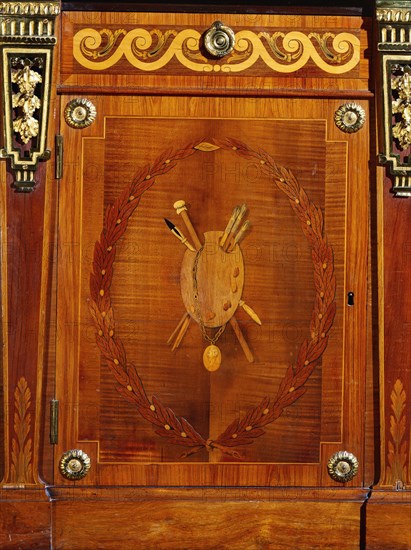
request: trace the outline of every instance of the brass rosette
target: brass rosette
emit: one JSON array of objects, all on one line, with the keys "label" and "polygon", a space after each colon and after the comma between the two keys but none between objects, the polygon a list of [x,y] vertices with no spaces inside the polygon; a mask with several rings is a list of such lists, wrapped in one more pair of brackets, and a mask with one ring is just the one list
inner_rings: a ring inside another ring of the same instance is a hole
[{"label": "brass rosette", "polygon": [[328,463],[328,472],[331,478],[336,481],[344,483],[350,481],[356,476],[358,472],[359,464],[357,458],[351,453],[347,451],[340,451],[331,456]]},{"label": "brass rosette", "polygon": [[64,113],[64,117],[67,125],[75,129],[82,129],[88,127],[95,121],[97,113],[94,104],[89,100],[85,98],[77,98],[70,101],[66,106]]},{"label": "brass rosette", "polygon": [[60,459],[59,466],[61,475],[67,479],[75,481],[84,478],[88,473],[91,467],[91,461],[88,455],[80,449],[73,449],[64,453]]},{"label": "brass rosette", "polygon": [[208,53],[215,57],[221,58],[229,54],[233,50],[235,43],[235,35],[233,30],[219,21],[216,21],[208,31],[204,34],[204,46]]},{"label": "brass rosette", "polygon": [[359,105],[355,103],[348,103],[339,107],[335,113],[334,118],[335,123],[338,128],[342,131],[346,133],[354,133],[359,131],[363,126],[366,120],[366,115],[364,109]]}]

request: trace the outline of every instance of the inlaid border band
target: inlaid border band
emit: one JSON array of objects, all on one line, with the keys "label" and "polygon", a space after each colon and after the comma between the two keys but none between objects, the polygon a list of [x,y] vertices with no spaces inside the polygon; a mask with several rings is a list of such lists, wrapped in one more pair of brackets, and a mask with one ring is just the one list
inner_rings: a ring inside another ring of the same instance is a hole
[{"label": "inlaid border band", "polygon": [[278,73],[293,73],[305,67],[309,62],[313,63],[323,72],[336,75],[351,72],[360,62],[360,39],[352,33],[342,32],[336,34],[329,32],[321,34],[317,32],[304,33],[300,31],[282,32],[256,32],[249,30],[240,30],[236,32],[236,43],[232,53],[220,60],[210,60],[203,54],[201,33],[196,29],[170,30],[136,28],[128,31],[123,28],[113,30],[105,29],[85,28],[78,31],[73,38],[73,56],[82,67],[94,71],[106,71],[126,59],[134,68],[146,72],[158,71],[175,59],[183,67],[197,73],[242,73],[251,68],[260,60],[271,70]]}]

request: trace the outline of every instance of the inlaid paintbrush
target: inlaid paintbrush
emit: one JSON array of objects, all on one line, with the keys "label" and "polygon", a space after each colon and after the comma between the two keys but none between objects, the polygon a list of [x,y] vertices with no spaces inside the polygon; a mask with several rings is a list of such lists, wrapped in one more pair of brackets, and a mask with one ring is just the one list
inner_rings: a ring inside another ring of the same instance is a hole
[{"label": "inlaid paintbrush", "polygon": [[190,251],[195,252],[194,248],[183,234],[180,229],[179,229],[169,220],[165,218],[163,219],[174,236],[176,236]]}]

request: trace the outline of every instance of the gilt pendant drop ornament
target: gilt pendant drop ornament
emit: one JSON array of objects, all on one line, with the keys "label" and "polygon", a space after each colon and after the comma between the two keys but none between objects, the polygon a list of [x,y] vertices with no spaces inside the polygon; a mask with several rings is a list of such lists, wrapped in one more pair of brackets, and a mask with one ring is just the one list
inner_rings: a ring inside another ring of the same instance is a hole
[{"label": "gilt pendant drop ornament", "polygon": [[221,352],[219,348],[215,345],[211,344],[204,350],[203,357],[203,362],[204,366],[208,371],[212,372],[218,370],[221,364]]}]

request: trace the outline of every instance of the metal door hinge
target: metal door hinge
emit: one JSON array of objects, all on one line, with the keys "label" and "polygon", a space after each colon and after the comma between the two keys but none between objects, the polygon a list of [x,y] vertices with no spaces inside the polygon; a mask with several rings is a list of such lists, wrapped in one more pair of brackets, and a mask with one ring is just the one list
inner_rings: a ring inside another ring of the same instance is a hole
[{"label": "metal door hinge", "polygon": [[63,166],[64,144],[64,139],[62,135],[55,135],[55,155],[56,159],[55,168],[55,177],[57,180],[62,179],[63,175]]},{"label": "metal door hinge", "polygon": [[58,443],[58,421],[59,405],[59,401],[53,398],[50,402],[50,444],[54,445]]}]

